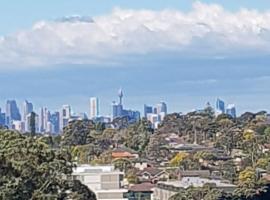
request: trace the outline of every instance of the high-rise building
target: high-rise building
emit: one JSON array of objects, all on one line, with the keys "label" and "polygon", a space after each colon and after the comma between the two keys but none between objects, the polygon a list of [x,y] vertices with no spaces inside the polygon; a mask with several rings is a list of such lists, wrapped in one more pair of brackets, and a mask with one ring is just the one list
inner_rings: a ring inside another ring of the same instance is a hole
[{"label": "high-rise building", "polygon": [[59,112],[55,112],[51,114],[51,116],[50,120],[53,125],[54,129],[55,130],[51,133],[57,134],[60,133],[60,114]]},{"label": "high-rise building", "polygon": [[12,124],[12,121],[21,121],[21,115],[19,111],[19,109],[15,100],[8,100],[6,104],[6,125],[11,128]]},{"label": "high-rise building", "polygon": [[112,119],[114,119],[120,117],[128,117],[130,123],[132,123],[138,121],[140,118],[140,113],[138,111],[128,110],[124,109],[123,102],[123,92],[121,88],[118,92],[119,102],[120,103],[115,103],[117,102],[113,101],[112,106]]},{"label": "high-rise building", "polygon": [[[27,132],[31,132],[31,113],[29,113],[26,118],[25,127],[25,131]],[[40,131],[40,127],[39,123],[40,123],[39,115],[35,114],[35,126],[36,132],[41,132],[43,131]]]},{"label": "high-rise building", "polygon": [[90,98],[90,119],[94,119],[98,117],[99,115],[99,99],[97,97],[94,97]]},{"label": "high-rise building", "polygon": [[62,131],[64,127],[68,125],[68,123],[71,118],[71,106],[69,105],[63,105],[62,110],[61,108],[60,119],[60,130]]},{"label": "high-rise building", "polygon": [[15,120],[13,120],[12,123],[11,129],[16,130],[22,133],[23,132],[25,132],[25,123],[21,121]]},{"label": "high-rise building", "polygon": [[26,100],[23,102],[23,120],[22,118],[23,122],[26,122],[27,115],[32,112],[33,112],[33,104],[29,102]]},{"label": "high-rise building", "polygon": [[144,117],[147,118],[147,114],[149,114],[153,113],[153,107],[151,106],[149,106],[145,104],[144,107]]},{"label": "high-rise building", "polygon": [[156,108],[156,112],[158,113],[155,113],[159,115],[161,113],[165,113],[163,114],[167,115],[167,106],[165,102],[159,102],[161,103],[157,104]]},{"label": "high-rise building", "polygon": [[234,104],[229,104],[226,109],[226,114],[230,115],[231,117],[236,118],[236,108]]},{"label": "high-rise building", "polygon": [[6,123],[5,124],[6,118],[5,113],[2,112],[1,107],[0,110],[0,125],[4,126]]},{"label": "high-rise building", "polygon": [[222,114],[226,113],[225,112],[225,102],[218,98],[216,102],[216,113],[217,115]]},{"label": "high-rise building", "polygon": [[39,123],[40,126],[39,131],[42,132],[46,132],[48,122],[50,121],[50,112],[46,107],[42,107],[40,110],[40,114]]},{"label": "high-rise building", "polygon": [[50,121],[51,116],[50,111],[46,108],[45,107],[44,116],[44,123],[45,127],[44,127],[46,132],[48,132],[48,127],[47,127]]},{"label": "high-rise building", "polygon": [[44,132],[45,131],[44,118],[44,108],[40,108],[40,112],[39,123],[39,132]]}]

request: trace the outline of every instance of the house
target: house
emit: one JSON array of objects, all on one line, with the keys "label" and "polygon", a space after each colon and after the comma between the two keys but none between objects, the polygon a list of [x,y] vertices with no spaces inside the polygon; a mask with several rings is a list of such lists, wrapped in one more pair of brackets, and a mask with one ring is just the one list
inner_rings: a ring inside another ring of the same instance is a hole
[{"label": "house", "polygon": [[162,169],[161,169],[150,167],[146,168],[145,169],[138,172],[137,175],[138,176],[140,181],[143,182],[149,182],[156,183],[157,181],[164,180],[168,180],[169,178],[169,173]]},{"label": "house", "polygon": [[153,189],[155,186],[155,185],[151,183],[145,182],[146,183],[137,184],[132,186],[128,189],[128,193],[124,196],[130,200],[150,200],[152,199]]},{"label": "house", "polygon": [[123,158],[130,159],[135,159],[139,157],[138,153],[135,151],[131,149],[124,147],[119,147],[115,148],[112,152],[112,158],[115,159],[119,159]]},{"label": "house", "polygon": [[212,175],[211,174],[209,170],[186,170],[184,171],[180,171],[179,174],[179,178],[180,180],[185,177],[195,177],[208,178]]},{"label": "house", "polygon": [[73,169],[72,178],[76,180],[79,180],[96,194],[97,200],[125,200],[124,195],[127,191],[127,190],[123,188],[123,183],[124,173],[119,171],[115,170],[113,166],[95,166],[85,165],[81,165]]},{"label": "house", "polygon": [[133,163],[135,168],[139,170],[144,170],[145,168],[149,168],[154,166],[155,164],[155,163],[146,159],[140,158],[132,160]]},{"label": "house", "polygon": [[214,187],[218,188],[226,192],[233,192],[237,186],[235,185],[224,182],[220,180],[201,178],[199,177],[185,177],[178,181],[176,181],[158,182],[153,190],[154,190],[153,197],[154,200],[170,200],[168,199],[182,190],[184,190],[190,187],[202,187],[206,184],[210,184]]}]

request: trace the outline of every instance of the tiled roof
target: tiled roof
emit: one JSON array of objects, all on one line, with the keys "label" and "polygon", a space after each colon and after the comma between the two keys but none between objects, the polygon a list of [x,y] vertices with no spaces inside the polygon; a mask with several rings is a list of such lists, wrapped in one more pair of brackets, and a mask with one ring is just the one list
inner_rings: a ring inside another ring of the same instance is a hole
[{"label": "tiled roof", "polygon": [[163,170],[156,168],[148,167],[150,168],[146,168],[138,173],[140,174],[138,175],[141,175],[145,173],[149,173],[151,176],[155,176],[163,171]]},{"label": "tiled roof", "polygon": [[135,156],[128,152],[112,152],[112,157],[115,158],[131,158],[135,157]]}]

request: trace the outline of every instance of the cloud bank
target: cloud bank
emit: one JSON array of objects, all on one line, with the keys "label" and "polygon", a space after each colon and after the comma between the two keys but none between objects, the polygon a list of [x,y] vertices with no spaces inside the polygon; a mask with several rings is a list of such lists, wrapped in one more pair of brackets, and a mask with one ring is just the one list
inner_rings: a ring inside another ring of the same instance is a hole
[{"label": "cloud bank", "polygon": [[121,63],[121,59],[129,56],[162,55],[173,53],[175,56],[197,58],[212,58],[221,59],[233,57],[268,55],[270,51],[270,12],[259,12],[255,10],[242,9],[236,12],[231,12],[216,4],[204,4],[197,1],[189,12],[183,12],[176,10],[153,11],[149,10],[131,10],[116,8],[110,14],[91,18],[78,16],[65,17],[54,21],[41,21],[33,25],[31,29],[27,30],[23,30],[7,36],[0,37],[0,66],[10,66],[14,65],[27,66],[41,66],[63,64],[100,64],[104,65],[108,64]]}]

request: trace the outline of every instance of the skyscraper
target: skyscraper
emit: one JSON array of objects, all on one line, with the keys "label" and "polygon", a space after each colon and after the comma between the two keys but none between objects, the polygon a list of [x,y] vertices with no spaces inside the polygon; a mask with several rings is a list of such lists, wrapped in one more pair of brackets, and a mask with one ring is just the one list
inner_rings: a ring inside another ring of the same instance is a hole
[{"label": "skyscraper", "polygon": [[144,107],[144,116],[146,119],[148,114],[152,114],[153,112],[153,107],[151,106],[149,106],[145,104]]},{"label": "skyscraper", "polygon": [[230,115],[231,117],[236,118],[236,108],[234,104],[229,104],[226,109],[226,114]]},{"label": "skyscraper", "polygon": [[60,133],[60,113],[58,112],[53,113],[51,114],[51,118],[50,120],[53,125],[53,127],[54,131],[52,133],[56,134]]},{"label": "skyscraper", "polygon": [[218,98],[216,102],[216,113],[217,115],[222,114],[226,113],[225,112],[225,102]]},{"label": "skyscraper", "polygon": [[40,108],[40,112],[39,123],[39,132],[44,132],[45,131],[44,118],[44,108]]},{"label": "skyscraper", "polygon": [[158,115],[162,113],[165,113],[163,114],[167,115],[167,106],[165,102],[159,102],[161,103],[157,104],[156,109],[158,110],[156,111]]},{"label": "skyscraper", "polygon": [[[31,113],[29,113],[26,118],[25,127],[25,131],[27,132],[31,132]],[[35,126],[36,132],[42,132],[40,131],[40,127],[39,123],[40,123],[39,115],[35,114]]]},{"label": "skyscraper", "polygon": [[29,102],[26,100],[23,102],[23,122],[26,122],[27,115],[32,112],[33,112],[33,104]]},{"label": "skyscraper", "polygon": [[94,97],[90,98],[90,119],[94,119],[98,117],[99,115],[99,99],[97,97]]},{"label": "skyscraper", "polygon": [[69,105],[63,105],[61,110],[60,117],[60,131],[62,131],[64,127],[68,125],[68,123],[71,118],[71,106]]},{"label": "skyscraper", "polygon": [[21,119],[21,115],[19,111],[19,107],[18,109],[17,104],[15,100],[8,100],[6,104],[6,125],[11,128],[12,122],[13,120],[18,121],[22,120]]}]

